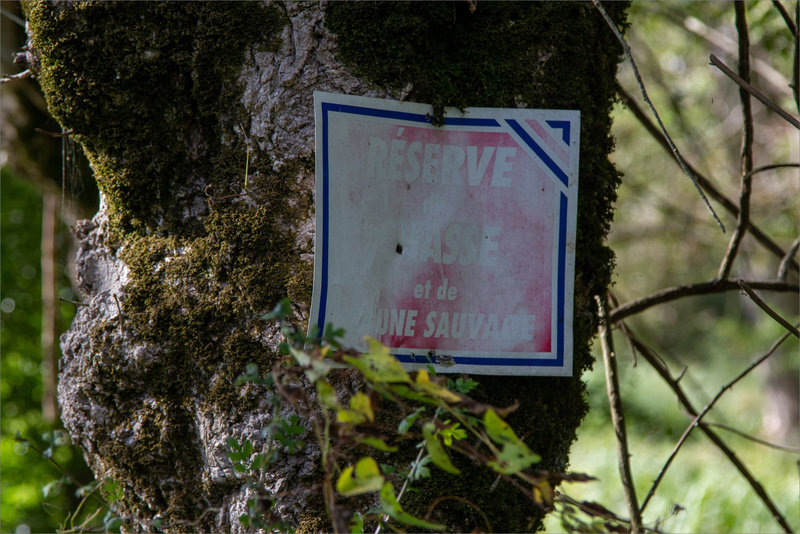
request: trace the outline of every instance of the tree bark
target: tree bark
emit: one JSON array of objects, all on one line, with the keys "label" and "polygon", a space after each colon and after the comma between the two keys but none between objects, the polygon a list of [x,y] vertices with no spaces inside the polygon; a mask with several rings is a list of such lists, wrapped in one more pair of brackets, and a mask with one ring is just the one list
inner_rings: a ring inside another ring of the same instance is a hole
[{"label": "tree bark", "polygon": [[[258,450],[272,415],[260,388],[233,384],[250,361],[267,371],[278,358],[279,331],[258,318],[286,295],[298,304],[297,324],[304,329],[312,285],[314,139],[313,90],[430,102],[439,115],[445,106],[523,107],[581,109],[580,189],[575,291],[574,374],[572,378],[480,377],[479,398],[499,406],[521,403],[509,421],[543,459],[539,467],[555,471],[567,468],[569,447],[586,409],[581,373],[592,365],[589,345],[596,325],[592,298],[608,286],[614,255],[602,244],[609,227],[619,176],[606,158],[612,148],[609,117],[620,50],[598,13],[587,3],[506,4],[463,2],[394,4],[198,3],[35,3],[29,6],[31,46],[41,65],[38,75],[52,113],[86,150],[102,194],[101,209],[92,220],[78,223],[77,275],[84,298],[70,331],[62,337],[59,392],[63,421],[98,476],[114,478],[123,488],[121,508],[132,529],[203,530],[243,530],[238,519],[255,493],[234,472],[226,454],[225,438],[249,439]],[[503,532],[539,527],[543,513],[503,485],[495,489],[493,475],[474,469],[461,477],[436,474],[402,505],[421,516],[438,496],[457,496],[434,510],[433,517],[454,530],[491,529]],[[275,514],[301,530],[330,530],[319,485],[318,448],[311,439],[300,455],[283,455],[264,481],[264,490],[276,496]],[[613,3],[608,7],[623,28],[626,4]]]}]

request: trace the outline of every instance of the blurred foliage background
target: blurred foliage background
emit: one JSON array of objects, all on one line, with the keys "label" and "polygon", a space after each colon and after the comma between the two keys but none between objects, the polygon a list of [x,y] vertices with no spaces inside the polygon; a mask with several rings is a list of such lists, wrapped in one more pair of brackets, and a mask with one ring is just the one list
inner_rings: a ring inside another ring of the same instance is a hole
[{"label": "blurred foliage background", "polygon": [[[738,205],[743,122],[738,87],[708,61],[712,53],[735,70],[738,56],[733,2],[633,2],[627,38],[649,94],[684,158]],[[609,242],[618,256],[613,292],[622,304],[668,287],[714,279],[737,219],[711,201],[729,231],[723,235],[677,163],[644,129],[628,108],[620,104],[614,109],[615,163],[624,174]],[[713,295],[689,297],[651,308],[625,322],[667,362],[674,377],[686,370],[681,382],[698,410],[707,404],[720,388],[764,352],[786,331],[738,290]],[[756,476],[795,530],[800,529],[800,502],[798,474],[798,341],[791,336],[776,354],[728,392],[704,420],[729,425],[747,434],[795,448],[792,452],[767,447],[720,429],[714,428]],[[678,454],[643,517],[645,524],[669,532],[777,532],[781,529],[741,475],[701,432],[695,430]],[[682,410],[672,391],[641,356],[635,362],[624,338],[615,331],[622,395],[630,442],[632,470],[640,503],[691,419]],[[598,477],[598,482],[569,485],[563,490],[575,498],[599,502],[623,516],[627,515],[619,473],[598,342],[595,369],[587,376],[591,409],[571,454],[571,469]],[[791,32],[772,1],[746,2],[751,45],[752,83],[796,117],[798,109],[789,85],[796,56]],[[795,166],[754,175],[750,218],[786,251],[798,236],[800,216],[800,173]],[[754,166],[800,161],[800,135],[790,124],[755,100],[752,105],[755,131]],[[779,260],[747,234],[732,271],[731,279],[775,279]],[[798,319],[798,295],[760,292],[761,297],[794,324]],[[620,86],[646,110],[628,60],[621,65],[618,78]],[[547,531],[562,531],[558,516],[549,516]],[[797,2],[781,2],[794,17]],[[797,281],[796,270],[788,279]]]},{"label": "blurred foliage background", "polygon": [[[61,484],[65,474],[35,451],[14,439],[18,434],[46,452],[60,426],[43,420],[41,255],[43,196],[56,194],[62,218],[56,236],[57,295],[75,301],[68,274],[72,253],[68,226],[78,218],[90,217],[98,202],[89,173],[69,144],[33,132],[35,128],[58,131],[36,92],[36,81],[28,79],[2,84],[3,142],[0,154],[0,263],[0,469],[0,531],[52,531],[62,526],[81,501],[80,486],[92,480],[78,448],[67,444],[52,447],[52,460],[63,466],[73,481]],[[736,203],[739,196],[742,119],[737,86],[708,62],[712,52],[732,67],[736,65],[737,41],[732,2],[633,2],[628,40],[650,95],[685,158]],[[710,280],[715,277],[737,219],[712,202],[729,230],[722,235],[688,179],[670,156],[654,141],[628,109],[620,103],[614,111],[617,146],[614,161],[624,174],[610,242],[618,257],[613,293],[623,303],[670,286]],[[737,290],[662,304],[631,318],[627,323],[664,359],[675,377],[686,369],[681,382],[698,408],[704,406],[721,387],[767,349],[784,331]],[[789,451],[767,447],[721,429],[719,433],[751,469],[795,529],[800,527],[800,481],[798,477],[798,342],[791,337],[769,361],[732,389],[706,419],[794,449]],[[777,524],[743,479],[705,437],[696,431],[676,458],[643,518],[648,526],[679,532],[774,532]],[[672,393],[646,362],[632,359],[622,336],[616,341],[636,486],[641,500],[689,421]],[[625,508],[600,358],[587,378],[591,408],[572,453],[572,470],[594,475],[598,482],[566,485],[565,491],[574,497],[598,502],[624,516]],[[794,115],[798,110],[789,85],[795,56],[793,35],[772,1],[746,3],[753,60],[753,84]],[[798,235],[800,204],[800,172],[791,168],[758,173],[753,179],[752,219],[785,250]],[[798,130],[755,101],[755,166],[800,161]],[[733,269],[732,278],[774,279],[779,260],[747,235]],[[19,72],[10,57],[24,45],[24,33],[11,16],[22,17],[18,3],[2,1],[2,73]],[[792,322],[798,318],[798,294],[761,293],[763,298]],[[643,106],[628,61],[620,66],[619,84]],[[60,332],[68,327],[75,305],[61,301],[56,319]],[[549,516],[547,530],[562,530],[558,515]],[[797,2],[780,2],[793,17]],[[84,516],[95,506],[86,505]]]}]

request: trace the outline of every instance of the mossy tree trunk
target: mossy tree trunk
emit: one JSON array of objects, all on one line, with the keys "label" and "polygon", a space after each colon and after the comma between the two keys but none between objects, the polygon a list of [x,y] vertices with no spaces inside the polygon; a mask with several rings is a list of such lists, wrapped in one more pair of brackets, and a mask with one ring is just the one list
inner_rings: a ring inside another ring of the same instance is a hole
[{"label": "mossy tree trunk", "polygon": [[[123,509],[133,528],[180,530],[240,529],[237,519],[253,494],[234,473],[226,456],[225,437],[259,443],[272,415],[260,389],[233,384],[250,361],[266,370],[277,359],[278,332],[258,318],[286,295],[299,305],[298,322],[306,321],[312,281],[313,241],[313,89],[431,103],[437,113],[445,106],[528,107],[581,110],[580,191],[575,291],[574,374],[572,378],[481,377],[480,398],[499,406],[521,403],[509,421],[543,458],[542,469],[565,470],[568,452],[586,408],[580,373],[593,365],[588,346],[595,328],[592,297],[607,287],[614,257],[602,243],[609,227],[618,175],[606,158],[612,148],[609,117],[619,48],[591,3],[481,3],[457,1],[428,4],[94,3],[34,3],[29,6],[31,45],[40,62],[39,77],[52,113],[86,150],[104,199],[96,217],[77,225],[79,286],[85,297],[70,331],[63,336],[59,392],[64,422],[98,476],[114,477],[124,489]],[[453,531],[490,528],[499,531],[527,530],[539,524],[540,512],[506,488],[491,490],[494,476],[476,471],[464,477],[434,477],[403,504],[420,514],[439,496],[467,497],[472,506],[453,499],[436,510]],[[286,455],[268,476],[266,489],[278,496],[276,514],[305,530],[329,528],[318,486],[318,452],[311,443],[300,455]],[[608,6],[623,27],[625,3]],[[244,171],[248,152],[250,159],[246,190]]]}]

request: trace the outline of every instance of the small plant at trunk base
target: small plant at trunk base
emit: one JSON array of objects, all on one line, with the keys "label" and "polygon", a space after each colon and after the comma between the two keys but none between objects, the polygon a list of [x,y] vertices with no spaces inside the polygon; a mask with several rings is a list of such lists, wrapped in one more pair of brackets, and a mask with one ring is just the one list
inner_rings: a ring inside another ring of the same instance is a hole
[{"label": "small plant at trunk base", "polygon": [[[276,396],[297,412],[287,417],[274,410],[273,422],[265,432],[267,451],[255,455],[251,444],[229,438],[229,457],[237,471],[249,473],[255,490],[264,468],[276,460],[278,451],[293,454],[302,448],[303,421],[309,422],[321,450],[322,490],[332,527],[336,532],[360,532],[393,529],[445,530],[445,526],[404,511],[401,500],[419,479],[435,476],[436,469],[455,475],[461,474],[456,457],[466,458],[488,468],[523,492],[535,506],[553,510],[557,500],[553,488],[563,480],[586,481],[592,478],[581,474],[552,473],[533,469],[541,458],[525,444],[503,418],[517,407],[498,408],[476,401],[465,395],[479,384],[468,377],[443,378],[425,368],[409,374],[379,341],[368,339],[369,350],[362,353],[341,348],[341,331],[327,329],[323,336],[302,334],[288,322],[292,307],[287,299],[262,318],[279,321],[284,340],[279,349],[289,357],[262,378],[252,363],[239,381],[266,385],[274,408]],[[401,453],[400,443],[415,438],[418,452],[414,460],[381,461]],[[251,513],[241,517],[243,524],[273,530],[282,527],[259,515]],[[346,393],[339,385],[343,377],[358,377],[362,385],[359,391]],[[585,508],[577,507],[581,514],[589,514]]]}]

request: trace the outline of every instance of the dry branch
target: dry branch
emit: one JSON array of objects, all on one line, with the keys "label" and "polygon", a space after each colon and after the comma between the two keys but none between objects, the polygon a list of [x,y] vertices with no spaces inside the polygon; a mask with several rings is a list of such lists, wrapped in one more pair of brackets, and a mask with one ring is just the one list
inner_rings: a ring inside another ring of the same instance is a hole
[{"label": "dry branch", "polygon": [[[740,289],[738,282],[731,280],[712,280],[712,281],[671,287],[663,289],[645,297],[630,302],[617,307],[609,312],[609,323],[615,323],[631,315],[638,313],[658,304],[676,300],[682,297],[711,294]],[[782,280],[758,280],[754,281],[746,281],[747,285],[754,289],[782,292],[798,292],[800,288],[797,283],[792,283]]]},{"label": "dry branch", "polygon": [[[754,132],[751,101],[749,93],[740,87],[740,99],[743,117],[743,139],[741,161],[741,180],[739,204],[739,211],[736,227],[730,239],[728,248],[719,268],[717,278],[723,280],[728,278],[746,230],[750,214],[750,200],[752,185],[753,155],[753,142]],[[750,79],[750,45],[744,5],[740,0],[735,3],[736,26],[739,39],[739,53],[738,68],[741,79],[747,83]]]},{"label": "dry branch", "polygon": [[642,93],[643,98],[650,108],[658,123],[662,133],[669,145],[671,151],[685,173],[690,179],[723,233],[725,232],[725,227],[721,220],[716,213],[705,194],[701,188],[695,176],[691,171],[672,139],[669,135],[654,105],[648,95],[643,81],[640,75],[630,48],[626,41],[616,26],[611,18],[602,6],[599,0],[591,0],[604,19],[620,43],[624,51],[626,56],[631,63],[636,80]]},{"label": "dry branch", "polygon": [[[696,424],[700,429],[719,449],[729,460],[748,482],[760,499],[769,510],[776,521],[786,533],[793,533],[792,529],[773,501],[760,483],[752,474],[738,457],[715,432],[704,422],[697,420]],[[694,407],[686,395],[678,381],[672,377],[663,360],[628,329],[627,334],[636,348],[640,353],[672,389],[682,406],[692,417],[697,418],[699,412]],[[658,484],[675,456],[671,456],[651,488],[640,509],[642,514],[654,494]]]},{"label": "dry branch", "polygon": [[616,356],[613,346],[610,325],[607,321],[607,307],[605,301],[597,294],[595,298],[597,304],[600,321],[598,333],[601,341],[605,372],[606,385],[612,421],[614,426],[617,444],[618,465],[626,502],[629,508],[631,532],[642,532],[642,523],[633,478],[631,471],[626,428],[617,371]]},{"label": "dry branch", "polygon": [[[657,127],[636,102],[621,86],[617,85],[617,93],[625,106],[629,109],[662,148],[675,157],[670,148],[669,144]],[[738,218],[739,208],[713,185],[709,179],[700,173],[687,162],[689,168],[702,188],[714,199],[718,202],[730,213]],[[767,249],[779,258],[783,258],[786,253],[779,245],[750,220],[747,227],[752,236]],[[790,258],[790,267],[796,271],[800,270],[799,264]]]},{"label": "dry branch", "polygon": [[775,103],[768,97],[739,76],[722,62],[719,58],[712,54],[710,56],[710,63],[719,68],[722,72],[736,83],[743,89],[759,100],[767,107],[779,115],[796,128],[800,129],[800,120],[794,117]]},{"label": "dry branch", "polygon": [[747,283],[740,279],[738,283],[750,298],[764,311],[791,333],[791,334],[800,339],[800,331],[768,305],[749,287]]}]

